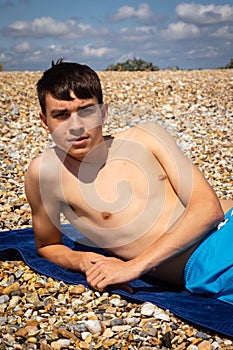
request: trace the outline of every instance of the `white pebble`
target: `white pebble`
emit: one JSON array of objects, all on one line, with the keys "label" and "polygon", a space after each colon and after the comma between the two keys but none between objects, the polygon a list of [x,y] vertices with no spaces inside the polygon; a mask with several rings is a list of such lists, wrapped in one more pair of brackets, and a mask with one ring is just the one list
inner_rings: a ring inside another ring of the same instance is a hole
[{"label": "white pebble", "polygon": [[19,296],[13,296],[10,301],[9,304],[9,308],[14,309],[18,304],[21,299]]},{"label": "white pebble", "polygon": [[166,321],[170,321],[170,319],[169,315],[165,313],[160,311],[161,310],[156,309],[154,310],[154,314],[153,316],[157,319],[163,320]]},{"label": "white pebble", "polygon": [[114,298],[110,300],[110,303],[115,306],[118,307],[120,305],[121,301],[122,300],[118,298]]},{"label": "white pebble", "polygon": [[88,332],[82,332],[81,335],[83,341],[84,339],[84,341],[89,337],[93,335],[91,333],[87,331]]},{"label": "white pebble", "polygon": [[58,340],[51,343],[52,349],[56,350],[60,350],[62,348],[68,348],[70,345],[70,340],[68,339],[58,339]]},{"label": "white pebble", "polygon": [[0,304],[3,304],[8,302],[10,298],[9,297],[8,295],[4,295],[0,296]]},{"label": "white pebble", "polygon": [[155,306],[151,303],[149,302],[147,302],[143,304],[141,308],[141,314],[147,316],[152,316],[155,310]]},{"label": "white pebble", "polygon": [[101,323],[99,320],[89,320],[85,322],[85,327],[93,334],[101,333],[102,330]]},{"label": "white pebble", "polygon": [[113,326],[112,329],[113,332],[124,332],[131,329],[131,326],[129,325],[121,325],[117,326]]}]

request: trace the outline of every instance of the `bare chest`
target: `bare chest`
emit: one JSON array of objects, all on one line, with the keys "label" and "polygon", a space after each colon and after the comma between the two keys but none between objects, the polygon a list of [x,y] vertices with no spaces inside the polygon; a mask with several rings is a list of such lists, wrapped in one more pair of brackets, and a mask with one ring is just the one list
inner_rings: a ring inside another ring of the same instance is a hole
[{"label": "bare chest", "polygon": [[147,162],[144,158],[145,163],[143,167],[134,162],[123,159],[115,159],[109,161],[97,171],[92,166],[88,165],[84,168],[80,170],[79,175],[75,176],[66,169],[63,169],[62,176],[62,195],[61,202],[66,203],[63,207],[63,211],[65,215],[70,222],[90,239],[93,240],[104,248],[110,248],[120,246],[125,246],[141,237],[145,235],[160,217],[165,204],[168,191],[169,183],[163,170],[157,161],[151,159]]},{"label": "bare chest", "polygon": [[79,169],[78,177],[64,169],[62,177],[62,192],[64,196],[63,201],[70,205],[77,214],[83,213],[86,217],[92,217],[96,220],[105,222],[109,221],[113,222],[115,218],[123,220],[124,216],[128,217],[132,214],[137,215],[148,206],[149,202],[162,202],[165,197],[167,186],[167,178],[161,166],[154,159],[152,164],[142,167],[132,161],[115,159],[109,161],[99,169],[95,169],[93,165],[87,165]]}]

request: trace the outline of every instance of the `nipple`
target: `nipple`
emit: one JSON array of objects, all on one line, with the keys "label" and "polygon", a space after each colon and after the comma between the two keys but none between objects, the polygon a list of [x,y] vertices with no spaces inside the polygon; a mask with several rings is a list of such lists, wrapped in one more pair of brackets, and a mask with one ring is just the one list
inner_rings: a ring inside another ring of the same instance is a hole
[{"label": "nipple", "polygon": [[167,177],[166,175],[162,174],[158,176],[158,179],[161,181],[165,180]]},{"label": "nipple", "polygon": [[110,219],[109,218],[113,215],[111,213],[107,212],[102,212],[101,214],[104,220]]}]

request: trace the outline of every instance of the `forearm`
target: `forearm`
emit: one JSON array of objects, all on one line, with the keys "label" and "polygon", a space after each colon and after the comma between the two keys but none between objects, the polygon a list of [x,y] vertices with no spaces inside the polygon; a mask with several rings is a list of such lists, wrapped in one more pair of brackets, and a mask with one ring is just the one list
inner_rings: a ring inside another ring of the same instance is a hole
[{"label": "forearm", "polygon": [[43,246],[45,247],[38,248],[38,253],[41,257],[45,258],[50,261],[67,269],[75,271],[82,271],[83,269],[82,262],[83,258],[82,255],[83,253],[78,251],[74,251],[71,249],[62,244],[52,244],[54,245]]}]

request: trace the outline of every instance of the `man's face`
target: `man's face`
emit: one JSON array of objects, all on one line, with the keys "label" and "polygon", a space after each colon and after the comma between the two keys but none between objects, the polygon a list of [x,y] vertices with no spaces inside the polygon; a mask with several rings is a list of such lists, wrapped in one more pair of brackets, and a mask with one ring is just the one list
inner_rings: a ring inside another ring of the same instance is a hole
[{"label": "man's face", "polygon": [[80,99],[75,96],[73,92],[70,93],[72,101],[57,100],[49,94],[46,95],[46,116],[41,114],[42,123],[47,132],[51,134],[54,142],[57,146],[77,160],[82,160],[92,148],[102,142],[103,142],[102,127],[105,111],[105,105],[99,105],[96,97],[88,99]]}]

